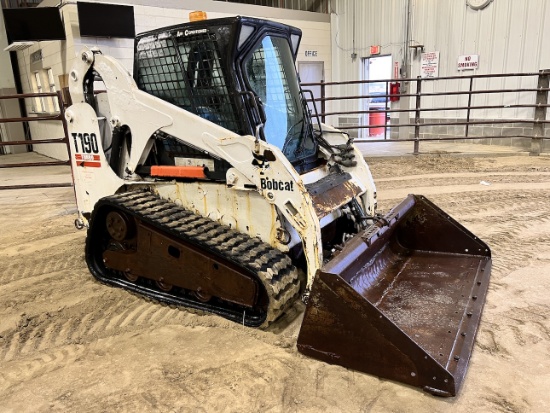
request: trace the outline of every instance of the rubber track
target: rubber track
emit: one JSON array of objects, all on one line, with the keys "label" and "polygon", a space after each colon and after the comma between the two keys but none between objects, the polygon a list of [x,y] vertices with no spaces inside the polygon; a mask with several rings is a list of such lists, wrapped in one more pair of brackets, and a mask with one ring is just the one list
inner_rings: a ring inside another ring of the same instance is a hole
[{"label": "rubber track", "polygon": [[[105,283],[117,285],[157,300],[214,313],[245,325],[264,328],[274,321],[299,297],[300,285],[297,270],[288,256],[257,238],[253,238],[212,220],[193,213],[176,204],[158,197],[148,192],[130,192],[102,198],[96,205],[96,209],[107,207],[120,210],[163,232],[184,242],[193,244],[223,259],[229,260],[243,269],[243,273],[247,273],[257,277],[258,281],[263,284],[269,299],[268,311],[260,317],[248,317],[246,312],[235,312],[235,308],[215,306],[209,303],[205,304],[187,297],[165,293],[118,278],[114,278],[107,274],[100,274],[88,263],[92,274]],[[87,240],[87,250],[90,244],[100,245]],[[92,228],[94,224],[92,216]]]}]

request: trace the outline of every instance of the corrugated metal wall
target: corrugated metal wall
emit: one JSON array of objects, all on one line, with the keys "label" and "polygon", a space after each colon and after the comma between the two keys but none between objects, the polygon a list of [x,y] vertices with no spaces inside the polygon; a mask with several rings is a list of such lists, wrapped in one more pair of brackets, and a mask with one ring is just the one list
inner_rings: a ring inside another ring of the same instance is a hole
[{"label": "corrugated metal wall", "polygon": [[[550,30],[546,26],[550,25],[550,0],[495,0],[484,9],[476,11],[466,5],[466,0],[410,0],[411,14],[410,45],[423,44],[425,52],[440,51],[439,76],[458,76],[464,73],[457,70],[458,55],[479,54],[479,67],[476,74],[530,72],[550,68]],[[382,54],[391,54],[394,62],[398,61],[401,68],[406,52],[410,53],[411,77],[420,76],[420,54],[405,46],[405,36],[408,0],[332,0],[333,78],[337,81],[361,79],[361,58],[369,57],[369,46],[382,45]],[[532,87],[536,85],[536,78],[526,78],[521,80],[504,80],[476,81],[477,88]],[[473,100],[472,104],[516,104],[521,97],[500,95],[493,97],[481,96]],[[461,81],[457,80],[448,83],[438,82],[426,82],[422,89],[426,92],[456,89]],[[435,98],[430,102],[426,97],[426,103],[437,105],[465,104],[467,97],[449,97]],[[511,109],[503,115],[509,118],[532,116],[532,109]],[[491,118],[503,116],[502,111],[486,110],[477,117]],[[358,110],[358,102],[341,105],[340,110]],[[345,92],[357,93],[361,91],[357,88],[349,88]],[[455,117],[454,113],[447,112],[444,116]],[[350,58],[354,50],[357,55],[356,59]],[[463,74],[473,74],[472,70]]]},{"label": "corrugated metal wall", "polygon": [[[333,81],[361,80],[361,59],[369,56],[370,45],[382,45],[381,55],[391,54],[394,60],[402,61],[405,29],[405,17],[407,0],[388,0],[384,1],[368,0],[334,0],[332,4],[333,8],[331,15],[333,68]],[[361,93],[359,89],[353,86],[339,88],[338,92],[349,94]],[[353,102],[349,102],[346,106],[354,106]],[[356,54],[358,56],[352,59],[352,54]]]}]

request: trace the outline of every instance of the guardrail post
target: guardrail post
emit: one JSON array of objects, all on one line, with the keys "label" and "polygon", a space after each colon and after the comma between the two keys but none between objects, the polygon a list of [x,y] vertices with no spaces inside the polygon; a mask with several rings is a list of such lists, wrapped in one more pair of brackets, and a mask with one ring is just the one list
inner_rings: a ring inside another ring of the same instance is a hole
[{"label": "guardrail post", "polygon": [[465,137],[468,137],[469,133],[470,116],[471,110],[471,102],[472,98],[473,82],[474,79],[472,75],[472,77],[470,77],[469,88],[468,100],[467,111],[467,116],[466,121],[467,123],[465,127]]},{"label": "guardrail post", "polygon": [[549,89],[550,69],[549,69],[539,71],[538,82],[537,88],[539,89],[536,94],[536,105],[534,114],[533,131],[533,136],[531,142],[531,147],[530,156],[538,156],[542,151],[542,146],[544,135],[544,124],[543,122],[546,118],[548,98],[548,91],[543,89]]},{"label": "guardrail post", "polygon": [[325,84],[324,80],[321,80],[320,83],[321,83],[320,87],[321,91],[321,110],[322,114],[321,119],[322,119],[322,123],[325,123],[326,103],[324,99],[325,99]]},{"label": "guardrail post", "polygon": [[415,119],[415,135],[413,155],[418,155],[419,153],[420,118],[421,96],[421,83],[422,81],[419,75],[416,82],[416,96]]},{"label": "guardrail post", "polygon": [[389,81],[386,81],[385,84],[386,89],[385,91],[386,97],[385,95],[384,114],[384,139],[387,140],[387,134],[388,126],[387,128],[388,112],[388,105],[391,105],[389,95]]}]

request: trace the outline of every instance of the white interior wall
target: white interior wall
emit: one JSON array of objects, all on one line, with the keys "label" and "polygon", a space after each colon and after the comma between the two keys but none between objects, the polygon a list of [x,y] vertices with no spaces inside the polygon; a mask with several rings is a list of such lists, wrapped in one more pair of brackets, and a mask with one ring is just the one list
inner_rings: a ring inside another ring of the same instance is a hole
[{"label": "white interior wall", "polygon": [[[10,56],[8,52],[3,52],[3,49],[8,46],[7,38],[5,34],[5,26],[2,13],[0,11],[0,96],[12,95],[16,93],[15,81],[12,70]],[[4,142],[11,141],[20,141],[24,140],[24,133],[22,124],[18,123],[0,123],[0,141]],[[14,99],[2,99],[0,102],[0,118],[15,118],[20,116],[19,102]],[[26,152],[26,146],[5,146],[0,149],[0,154],[19,153]]]},{"label": "white interior wall", "polygon": [[[0,52],[0,90],[4,89],[8,89],[15,88],[15,84],[11,66],[10,57],[8,52]],[[3,51],[4,48],[8,46],[7,38],[4,35],[5,31],[5,27],[3,17],[3,15],[0,11],[0,50]]]},{"label": "white interior wall", "polygon": [[[38,42],[26,49],[17,53],[23,93],[34,93],[34,72],[51,69],[53,72],[56,90],[61,90],[61,86],[59,76],[69,73],[70,65],[75,57],[75,50],[73,44],[74,23],[67,17],[65,7],[77,7],[73,5],[62,7],[63,15],[63,21],[67,38],[67,41],[48,41]],[[60,121],[39,121],[37,122],[29,122],[29,127],[33,140],[63,138],[63,129]],[[64,160],[68,159],[66,144],[33,144],[33,150],[53,158]],[[36,99],[25,99],[26,110],[29,115],[37,114]],[[40,50],[43,56],[40,61],[31,64],[31,55]],[[43,82],[43,92],[50,92],[44,77]],[[51,6],[55,5],[44,2],[39,6]]]},{"label": "white interior wall", "polygon": [[[209,19],[239,15],[265,18],[298,27],[304,32],[298,55],[298,61],[323,61],[325,69],[325,81],[332,80],[332,67],[329,16],[323,14],[233,3],[215,2],[211,0],[169,0],[165,1],[147,0],[140,0],[129,2],[122,2],[99,0],[98,3],[116,3],[134,5],[136,34],[161,27],[188,22],[189,12],[196,10],[206,11]],[[60,90],[59,76],[69,73],[72,64],[82,46],[98,46],[103,53],[115,57],[131,72],[133,68],[133,39],[116,39],[80,37],[79,31],[76,1],[63,1],[61,7],[67,39],[66,41],[40,42],[18,53],[19,62],[24,92],[32,91],[32,73],[36,68],[36,64],[31,67],[30,60],[31,54],[41,49],[43,58],[39,66],[45,69],[51,68],[54,74],[57,90]],[[30,123],[32,136],[41,139],[61,137],[62,129],[53,122]],[[34,145],[35,151],[60,159],[67,159],[65,146],[57,145]],[[45,0],[39,6],[55,6],[59,4],[58,0]],[[305,56],[304,50],[317,50],[317,56]],[[28,101],[27,106],[29,113],[33,112],[32,101]]]}]

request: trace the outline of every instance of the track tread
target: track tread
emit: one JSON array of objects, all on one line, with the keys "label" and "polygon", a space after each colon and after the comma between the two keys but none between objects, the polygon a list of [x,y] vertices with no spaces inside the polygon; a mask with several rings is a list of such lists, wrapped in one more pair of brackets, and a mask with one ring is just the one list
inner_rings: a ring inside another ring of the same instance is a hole
[{"label": "track tread", "polygon": [[[176,204],[158,197],[148,192],[135,192],[113,195],[102,199],[101,202],[120,209],[153,226],[173,236],[200,246],[211,252],[240,266],[245,271],[255,274],[264,287],[269,297],[269,306],[260,327],[264,328],[274,321],[298,298],[300,291],[300,283],[297,270],[292,263],[289,257],[257,238],[253,238],[208,218],[195,214]],[[151,299],[163,301],[156,296]],[[147,296],[147,292],[143,290],[142,295]],[[223,310],[220,315],[224,316]]]}]

